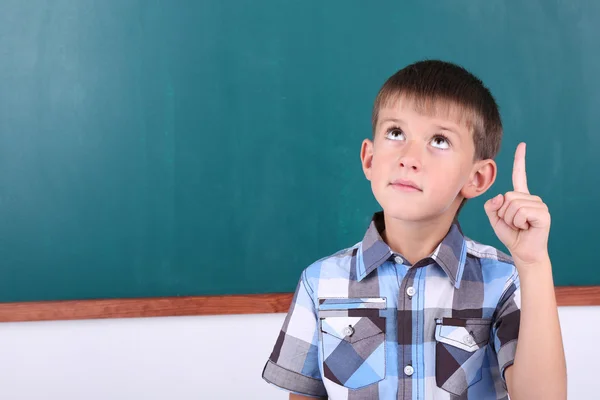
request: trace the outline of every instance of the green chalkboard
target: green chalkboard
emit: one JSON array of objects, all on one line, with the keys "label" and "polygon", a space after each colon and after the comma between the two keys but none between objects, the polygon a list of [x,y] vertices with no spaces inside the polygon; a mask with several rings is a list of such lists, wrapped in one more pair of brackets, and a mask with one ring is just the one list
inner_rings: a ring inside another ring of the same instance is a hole
[{"label": "green chalkboard", "polygon": [[593,263],[598,236],[600,121],[600,2],[593,0],[508,2],[504,1],[365,1],[199,0],[2,0],[0,16],[0,302],[14,301],[285,292],[293,290],[301,270],[313,261],[360,240],[377,206],[359,165],[360,140],[370,135],[370,108],[381,83],[398,68],[422,58],[440,58],[462,64],[482,78],[498,99],[505,126],[505,138],[499,159],[499,178],[487,197],[469,203],[460,218],[467,236],[499,247],[483,211],[483,200],[510,189],[513,151],[518,141],[528,142],[529,189],[547,201],[552,213],[551,251],[557,285],[600,284],[600,270]]}]

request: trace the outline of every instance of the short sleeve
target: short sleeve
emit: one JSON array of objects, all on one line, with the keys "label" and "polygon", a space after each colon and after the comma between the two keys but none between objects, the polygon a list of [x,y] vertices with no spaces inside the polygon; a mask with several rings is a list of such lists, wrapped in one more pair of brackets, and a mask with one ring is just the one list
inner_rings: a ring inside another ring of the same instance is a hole
[{"label": "short sleeve", "polygon": [[318,360],[318,323],[317,314],[313,300],[312,293],[308,287],[303,273],[299,282],[289,310],[273,350],[263,370],[263,379],[270,383],[288,391],[298,394],[315,397],[323,397],[327,395],[321,377]]},{"label": "short sleeve", "polygon": [[492,332],[494,341],[494,348],[496,352],[503,383],[506,389],[505,373],[506,369],[514,363],[518,338],[520,324],[521,306],[521,295],[519,278],[516,269],[511,278],[507,283],[506,288],[498,304],[496,311],[496,317],[494,321]]}]

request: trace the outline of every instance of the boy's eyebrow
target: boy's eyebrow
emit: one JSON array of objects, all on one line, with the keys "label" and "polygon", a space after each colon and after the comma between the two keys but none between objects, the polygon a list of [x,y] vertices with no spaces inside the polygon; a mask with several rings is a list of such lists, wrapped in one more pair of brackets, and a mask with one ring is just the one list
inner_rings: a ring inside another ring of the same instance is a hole
[{"label": "boy's eyebrow", "polygon": [[385,118],[380,120],[382,124],[388,122],[394,122],[400,124],[404,124],[404,121],[400,120],[402,119],[392,118]]},{"label": "boy's eyebrow", "polygon": [[444,130],[455,134],[458,136],[460,136],[460,130],[456,128],[459,128],[457,127],[449,126],[438,124],[437,124],[434,126],[438,129]]}]

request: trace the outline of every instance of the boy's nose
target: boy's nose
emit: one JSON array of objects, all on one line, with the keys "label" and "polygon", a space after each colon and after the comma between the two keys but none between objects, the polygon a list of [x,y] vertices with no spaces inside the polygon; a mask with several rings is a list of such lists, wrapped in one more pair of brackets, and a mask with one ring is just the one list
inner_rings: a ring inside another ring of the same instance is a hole
[{"label": "boy's nose", "polygon": [[418,146],[413,145],[411,146],[407,146],[406,151],[400,156],[399,164],[401,168],[409,168],[415,170],[421,170],[421,165],[420,158]]},{"label": "boy's nose", "polygon": [[400,166],[403,168],[409,168],[415,170],[419,170],[420,168],[420,163],[416,160],[413,158],[403,157],[400,162]]}]

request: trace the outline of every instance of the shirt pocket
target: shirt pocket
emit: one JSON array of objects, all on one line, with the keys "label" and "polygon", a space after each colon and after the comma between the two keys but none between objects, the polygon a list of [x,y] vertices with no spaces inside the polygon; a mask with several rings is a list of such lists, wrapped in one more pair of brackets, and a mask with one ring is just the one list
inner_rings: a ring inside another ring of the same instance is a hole
[{"label": "shirt pocket", "polygon": [[487,345],[489,341],[491,325],[491,319],[475,319],[443,318],[436,320],[435,338],[436,342],[436,380],[437,386],[455,395],[462,395],[469,387],[482,380],[482,369]]},{"label": "shirt pocket", "polygon": [[380,310],[385,308],[385,298],[370,299],[320,299],[319,311],[322,360],[324,377],[335,383],[351,389],[359,389],[376,383],[384,379],[386,371],[385,355],[386,319],[380,315]]}]

